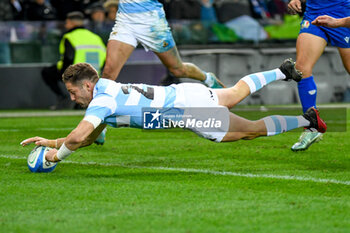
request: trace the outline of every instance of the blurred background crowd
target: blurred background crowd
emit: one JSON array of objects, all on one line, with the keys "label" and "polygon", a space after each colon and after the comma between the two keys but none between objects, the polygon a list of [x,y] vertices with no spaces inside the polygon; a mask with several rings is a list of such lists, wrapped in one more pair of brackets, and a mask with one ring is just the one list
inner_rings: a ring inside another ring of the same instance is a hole
[{"label": "blurred background crowd", "polygon": [[[286,14],[287,4],[287,0],[159,0],[164,6],[167,18],[173,30],[174,36],[178,44],[207,44],[224,42],[251,41],[255,42],[268,39],[295,39],[298,32],[298,25],[300,21],[296,20],[295,16],[290,16]],[[113,25],[118,7],[118,0],[0,0],[0,31],[2,35],[0,39],[1,42],[12,40],[35,39],[36,36],[43,40],[53,29],[62,30],[62,26],[51,22],[57,22],[64,21],[67,13],[74,11],[80,11],[84,13],[86,17],[86,27],[98,34],[107,42],[109,33]],[[42,22],[38,27],[32,28],[30,21]],[[18,23],[19,21],[28,23]]]},{"label": "blurred background crowd", "polygon": [[[177,19],[206,20],[224,22],[241,15],[248,15],[258,19],[279,19],[284,15],[286,8],[287,0],[159,0],[164,6],[168,19]],[[68,12],[76,11],[82,11],[92,20],[104,21],[105,20],[114,20],[116,7],[118,0],[111,1],[95,0],[0,0],[0,20],[28,20],[32,21],[39,20],[64,20]]]},{"label": "blurred background crowd", "polygon": [[[163,5],[170,26],[177,45],[203,45],[208,46],[222,44],[238,45],[243,44],[250,46],[264,43],[286,43],[290,40],[294,43],[299,31],[300,16],[293,16],[286,14],[288,0],[159,0]],[[112,28],[114,24],[119,1],[115,0],[0,0],[0,53],[0,64],[36,62],[54,62],[58,57],[57,50],[60,39],[65,32],[64,21],[68,13],[74,11],[81,11],[85,17],[84,27],[97,34],[107,43]],[[22,54],[31,54],[28,57]]]}]

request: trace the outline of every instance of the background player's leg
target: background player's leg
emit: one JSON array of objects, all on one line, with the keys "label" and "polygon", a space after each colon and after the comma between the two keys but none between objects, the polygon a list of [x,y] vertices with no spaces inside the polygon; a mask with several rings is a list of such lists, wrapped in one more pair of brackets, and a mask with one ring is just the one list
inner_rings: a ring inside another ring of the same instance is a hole
[{"label": "background player's leg", "polygon": [[105,66],[103,72],[102,77],[107,79],[116,80],[120,72],[120,71],[134,50],[135,48],[131,45],[122,42],[117,40],[109,40],[107,46],[107,52]]},{"label": "background player's leg", "polygon": [[180,78],[184,78],[184,77],[198,80],[204,82],[208,86],[213,88],[220,87],[224,87],[224,85],[216,78],[214,74],[202,71],[199,67],[194,64],[190,63],[183,63],[181,59],[178,51],[175,45],[173,48],[165,52],[160,53],[154,52],[171,73],[176,77]]},{"label": "background player's leg", "polygon": [[343,64],[348,73],[350,74],[350,48],[338,48],[338,50],[340,54]]},{"label": "background player's leg", "polygon": [[[312,75],[312,71],[315,64],[322,54],[327,44],[323,38],[307,33],[302,33],[298,36],[296,50],[297,48],[296,68],[303,73],[303,78],[298,84],[298,89],[300,101],[304,112],[311,107],[316,107],[317,88],[314,79]],[[293,145],[291,149],[294,151],[304,150],[308,148],[311,144],[322,139],[322,134],[318,132],[311,132],[307,129],[300,137],[298,142]]]},{"label": "background player's leg", "polygon": [[159,53],[155,53],[166,67],[167,67],[170,72],[177,77],[186,77],[194,79],[201,81],[205,81],[205,72],[204,72],[196,66],[194,64],[188,63],[183,63],[181,59],[177,49],[176,46],[171,49],[165,52]]},{"label": "background player's leg", "polygon": [[296,68],[301,71],[303,75],[303,79],[298,83],[298,88],[300,100],[303,108],[304,113],[308,108],[312,107],[316,107],[316,102],[317,90],[313,75],[312,74],[312,70],[315,64],[322,54],[327,44],[323,38],[307,33],[303,33],[298,36],[296,50],[297,48]]}]

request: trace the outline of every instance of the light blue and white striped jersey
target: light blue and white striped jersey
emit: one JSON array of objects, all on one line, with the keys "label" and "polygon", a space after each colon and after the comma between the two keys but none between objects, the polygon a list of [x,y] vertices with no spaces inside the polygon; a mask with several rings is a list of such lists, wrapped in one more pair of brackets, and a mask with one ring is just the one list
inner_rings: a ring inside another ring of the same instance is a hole
[{"label": "light blue and white striped jersey", "polygon": [[163,7],[163,5],[156,0],[120,0],[118,9],[117,16],[118,21],[122,22],[131,23],[135,22],[138,23],[142,22],[144,24],[153,23],[155,19],[161,18],[165,18],[165,13]]},{"label": "light blue and white striped jersey", "polygon": [[183,106],[184,98],[181,94],[182,90],[178,85],[173,85],[164,87],[162,86],[154,86],[142,84],[122,84],[108,79],[100,78],[94,87],[93,98],[88,107],[85,116],[95,116],[102,120],[102,122],[113,127],[119,127],[128,126],[138,128],[142,128],[143,123],[142,120],[142,108],[148,107],[165,107],[170,108],[176,106]]}]

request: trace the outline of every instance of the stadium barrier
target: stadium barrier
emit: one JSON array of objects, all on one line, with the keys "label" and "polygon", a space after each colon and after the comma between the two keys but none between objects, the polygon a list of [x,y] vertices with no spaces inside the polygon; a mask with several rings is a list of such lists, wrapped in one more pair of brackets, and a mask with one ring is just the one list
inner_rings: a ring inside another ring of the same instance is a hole
[{"label": "stadium barrier", "polygon": [[[274,69],[280,65],[285,58],[291,57],[295,60],[295,47],[287,48],[236,48],[232,49],[228,48],[210,49],[180,49],[182,60],[186,62],[192,62],[196,64],[204,70],[216,73],[219,78],[228,86],[234,85],[238,80],[248,74],[264,70]],[[44,83],[41,78],[40,72],[43,67],[51,64],[47,63],[35,63],[33,64],[12,64],[0,65],[0,70],[1,74],[0,83],[4,88],[0,95],[0,109],[33,108],[47,108],[55,103],[55,96]],[[343,102],[345,93],[349,92],[349,76],[342,65],[341,60],[336,49],[332,47],[327,47],[325,52],[316,65],[314,71],[319,93],[317,103]],[[159,84],[166,75],[166,70],[157,57],[151,52],[146,52],[141,48],[135,50],[118,77],[118,81],[124,83],[136,83]],[[275,82],[244,100],[241,104],[289,104],[298,103],[297,85],[293,82]],[[182,79],[181,81],[185,82],[189,81],[194,82],[190,79]]]}]

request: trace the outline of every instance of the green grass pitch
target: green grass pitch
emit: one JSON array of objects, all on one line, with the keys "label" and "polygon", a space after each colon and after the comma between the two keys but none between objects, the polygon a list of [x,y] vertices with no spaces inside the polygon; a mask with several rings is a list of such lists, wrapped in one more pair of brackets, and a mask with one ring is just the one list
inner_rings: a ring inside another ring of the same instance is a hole
[{"label": "green grass pitch", "polygon": [[[330,132],[324,135],[324,140],[312,146],[308,151],[295,153],[290,150],[290,146],[298,139],[300,131],[248,141],[218,144],[201,138],[191,132],[180,130],[174,130],[163,132],[154,132],[123,128],[119,129],[108,128],[106,143],[102,146],[93,145],[79,150],[70,156],[65,163],[60,163],[52,173],[44,174],[32,173],[27,169],[26,158],[33,146],[22,148],[19,144],[23,139],[34,136],[50,138],[65,137],[83,117],[79,116],[51,116],[49,117],[0,117],[0,232],[172,232],[176,233],[213,232],[350,232],[350,161],[349,132]],[[247,111],[248,116],[251,120],[259,114]],[[346,121],[349,128],[350,117]]]}]

